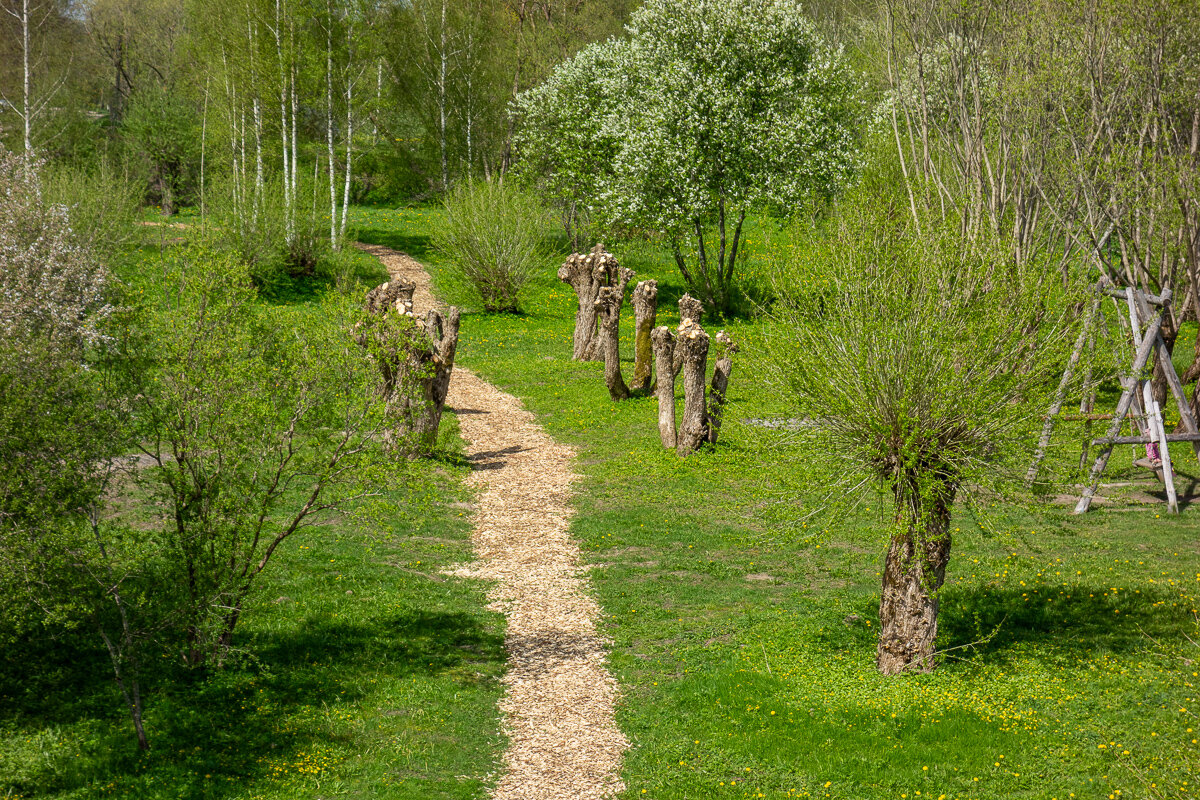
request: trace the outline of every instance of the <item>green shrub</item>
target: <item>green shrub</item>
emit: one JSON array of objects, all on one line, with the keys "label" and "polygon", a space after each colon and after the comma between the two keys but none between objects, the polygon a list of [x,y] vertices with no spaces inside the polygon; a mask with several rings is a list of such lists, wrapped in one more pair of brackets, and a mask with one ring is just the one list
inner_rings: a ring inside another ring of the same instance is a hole
[{"label": "green shrub", "polygon": [[102,263],[109,264],[136,245],[136,218],[139,207],[138,191],[131,182],[128,175],[116,170],[106,161],[101,160],[94,168],[86,171],[78,167],[49,164],[43,170],[41,178],[43,196],[48,203],[66,207],[70,220],[70,226],[76,240],[86,245]]},{"label": "green shrub", "polygon": [[253,200],[253,187],[246,186],[242,197],[236,199],[232,181],[214,186],[203,242],[210,250],[231,253],[246,267],[255,286],[268,293],[278,292],[313,278],[332,278],[336,271],[328,268],[333,251],[328,236],[328,218],[322,213],[328,209],[319,201],[326,200],[310,180],[299,180],[295,207],[290,220],[284,198],[283,182],[281,176],[272,176],[266,182],[259,202]]},{"label": "green shrub", "polygon": [[549,252],[544,243],[550,220],[548,211],[537,199],[512,185],[497,181],[461,184],[451,191],[445,199],[446,219],[444,226],[434,237],[433,246],[445,256],[452,275],[486,311],[518,311],[520,295],[538,270],[548,261]]}]

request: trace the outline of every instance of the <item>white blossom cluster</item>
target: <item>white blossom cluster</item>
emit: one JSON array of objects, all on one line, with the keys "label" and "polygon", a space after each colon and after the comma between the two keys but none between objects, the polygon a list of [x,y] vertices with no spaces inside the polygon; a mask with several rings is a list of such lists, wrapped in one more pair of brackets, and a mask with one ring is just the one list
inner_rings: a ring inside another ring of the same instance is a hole
[{"label": "white blossom cluster", "polygon": [[531,160],[555,193],[576,198],[607,219],[679,234],[723,204],[727,214],[763,205],[789,208],[813,194],[834,193],[849,182],[859,163],[857,122],[861,112],[858,83],[839,51],[826,45],[794,0],[650,0],[632,16],[627,39],[593,45],[559,68],[545,83],[516,99],[523,124],[522,157]]},{"label": "white blossom cluster", "polygon": [[27,163],[21,156],[0,149],[0,338],[19,348],[35,341],[64,353],[74,353],[103,341],[102,324],[114,311],[105,301],[106,272],[87,246],[73,235],[67,207],[44,203],[37,175],[38,162]]}]

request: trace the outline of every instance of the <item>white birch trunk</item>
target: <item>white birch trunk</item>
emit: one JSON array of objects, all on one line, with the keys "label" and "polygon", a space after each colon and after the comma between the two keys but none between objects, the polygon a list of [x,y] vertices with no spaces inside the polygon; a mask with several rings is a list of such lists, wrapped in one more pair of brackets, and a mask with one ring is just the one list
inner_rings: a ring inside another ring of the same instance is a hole
[{"label": "white birch trunk", "polygon": [[343,196],[339,232],[339,238],[345,240],[347,224],[347,215],[350,196],[352,168],[352,148],[353,126],[352,103],[352,92],[353,82],[347,80],[346,95],[347,108],[346,113],[345,170]]},{"label": "white birch trunk", "polygon": [[206,76],[202,114],[201,148],[200,161],[200,209],[202,225],[206,220],[206,147],[207,113],[209,98],[209,87],[210,77]]},{"label": "white birch trunk", "polygon": [[448,188],[447,137],[447,78],[448,66],[446,16],[446,1],[442,0],[441,5],[440,48],[439,54],[440,58],[439,68],[438,91],[439,119],[439,138],[442,184],[443,191]]},{"label": "white birch trunk", "polygon": [[31,134],[31,124],[32,120],[31,105],[30,29],[30,13],[28,0],[22,0],[21,22],[22,28],[23,89],[22,106],[25,169],[28,173],[32,163],[33,152]]},{"label": "white birch trunk", "polygon": [[[289,211],[289,217],[294,231],[298,202],[298,137],[297,133],[298,101],[296,86],[296,77],[297,67],[294,54],[291,63],[290,90],[291,120],[291,165],[290,188],[293,204]],[[294,29],[292,33],[293,54],[295,53],[294,44]]]},{"label": "white birch trunk", "polygon": [[254,209],[256,226],[262,211],[264,188],[263,154],[262,149],[262,123],[261,104],[257,95],[253,101],[253,112],[255,131],[255,200]]},{"label": "white birch trunk", "polygon": [[281,0],[275,0],[275,26],[273,31],[275,40],[279,81],[279,110],[281,126],[282,163],[283,179],[285,242],[289,245],[293,242],[294,234],[292,219],[293,198],[291,193],[290,176],[289,151],[288,108],[287,102],[288,76],[285,68],[282,50],[282,23]]},{"label": "white birch trunk", "polygon": [[333,80],[332,57],[332,5],[331,0],[327,0],[326,51],[326,93],[327,107],[326,112],[328,173],[328,178],[330,201],[330,233],[331,245],[335,251],[340,248],[337,238],[337,206],[333,122]]}]

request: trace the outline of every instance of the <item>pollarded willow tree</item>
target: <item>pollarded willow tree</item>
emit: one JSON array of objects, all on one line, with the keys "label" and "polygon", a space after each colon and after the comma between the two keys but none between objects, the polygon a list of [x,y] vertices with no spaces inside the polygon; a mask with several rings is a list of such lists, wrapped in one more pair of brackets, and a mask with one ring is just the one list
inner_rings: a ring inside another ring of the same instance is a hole
[{"label": "pollarded willow tree", "polygon": [[795,0],[651,0],[631,17],[627,39],[591,46],[563,65],[543,85],[517,98],[524,125],[521,155],[561,203],[585,205],[604,220],[658,231],[667,238],[688,288],[714,310],[728,309],[745,218],[754,208],[792,208],[812,198],[833,194],[850,182],[858,161],[856,130],[860,112],[857,82],[838,51],[824,42]]},{"label": "pollarded willow tree", "polygon": [[1050,389],[1057,383],[1075,323],[1072,307],[1078,299],[1045,264],[1014,262],[1001,242],[965,248],[956,221],[936,222],[928,214],[918,227],[900,202],[873,198],[843,205],[826,234],[812,237],[780,270],[784,295],[770,345],[777,383],[795,399],[798,412],[810,422],[794,433],[828,472],[830,485],[850,503],[872,482],[893,502],[894,513],[885,529],[889,545],[883,572],[877,666],[885,675],[935,668],[939,594],[949,561],[953,536],[952,510],[957,501],[970,509],[973,499],[1021,492],[1020,475],[1027,466]]}]

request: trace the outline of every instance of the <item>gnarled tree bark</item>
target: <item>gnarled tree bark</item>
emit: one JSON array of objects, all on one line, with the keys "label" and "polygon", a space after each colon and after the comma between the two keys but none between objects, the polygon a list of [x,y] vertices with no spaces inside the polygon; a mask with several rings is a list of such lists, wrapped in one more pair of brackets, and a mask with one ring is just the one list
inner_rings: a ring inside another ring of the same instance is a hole
[{"label": "gnarled tree bark", "polygon": [[597,244],[589,254],[576,253],[571,255],[559,269],[557,274],[560,281],[570,284],[577,296],[579,304],[576,316],[573,340],[573,359],[586,361],[602,359],[597,332],[598,318],[596,304],[600,288],[613,285],[620,268],[615,258],[605,250],[603,244]]},{"label": "gnarled tree bark", "polygon": [[675,359],[681,361],[684,383],[684,401],[683,420],[679,430],[677,445],[677,454],[684,456],[696,450],[707,437],[706,389],[705,378],[710,337],[698,324],[686,318],[680,326],[676,342]]},{"label": "gnarled tree bark", "polygon": [[707,401],[708,427],[707,439],[710,444],[716,444],[719,434],[726,398],[726,394],[732,368],[732,354],[737,352],[737,346],[723,330],[714,337],[718,347],[718,358],[715,364],[711,385],[711,393]]},{"label": "gnarled tree bark", "polygon": [[630,395],[630,391],[623,378],[620,365],[619,334],[620,317],[624,299],[624,291],[627,284],[633,276],[633,271],[620,266],[617,273],[614,285],[600,287],[595,304],[599,317],[599,347],[605,363],[605,381],[612,399],[616,401],[627,399]]},{"label": "gnarled tree bark", "polygon": [[651,335],[655,357],[657,374],[656,391],[658,402],[658,421],[660,436],[664,448],[673,449],[677,446],[677,438],[675,414],[675,374],[673,370],[673,361],[676,348],[674,335],[668,326],[659,326],[654,329]]},{"label": "gnarled tree bark", "polygon": [[412,298],[416,285],[393,281],[372,289],[367,296],[365,306],[368,313],[377,319],[368,327],[359,326],[358,341],[371,352],[381,372],[381,393],[386,398],[388,416],[396,421],[396,429],[385,434],[388,446],[404,448],[415,454],[430,453],[434,448],[454,365],[460,321],[460,310],[452,305],[446,313],[432,308],[423,321],[414,319]]},{"label": "gnarled tree bark", "polygon": [[431,452],[436,444],[438,431],[452,374],[460,324],[460,310],[452,305],[444,315],[439,309],[430,309],[423,324],[419,323],[421,344],[419,349],[414,347],[413,354],[420,356],[413,361],[412,381],[404,395],[404,404],[401,412],[407,428],[413,435],[416,446],[421,453]]},{"label": "gnarled tree bark", "polygon": [[892,675],[908,671],[929,672],[936,668],[936,642],[939,604],[938,593],[943,583],[951,549],[950,511],[955,491],[954,486],[942,484],[914,499],[918,507],[908,509],[908,519],[901,523],[904,527],[892,536],[883,571],[880,616],[881,627],[877,650],[877,667],[882,674]]},{"label": "gnarled tree bark", "polygon": [[656,280],[639,281],[632,294],[632,303],[635,313],[635,336],[634,341],[635,359],[630,389],[635,392],[645,393],[650,389],[653,378],[653,355],[652,332],[655,327],[658,289]]}]

